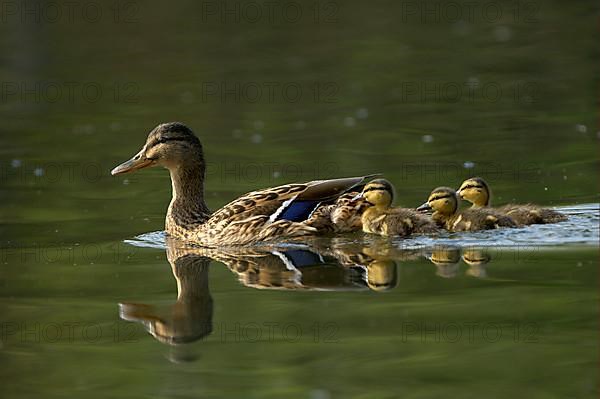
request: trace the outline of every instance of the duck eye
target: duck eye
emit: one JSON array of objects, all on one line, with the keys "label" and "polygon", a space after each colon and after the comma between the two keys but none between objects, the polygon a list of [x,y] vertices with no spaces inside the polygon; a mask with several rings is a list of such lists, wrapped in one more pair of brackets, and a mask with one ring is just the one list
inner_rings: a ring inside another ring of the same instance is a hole
[{"label": "duck eye", "polygon": [[135,156],[134,159],[135,160],[139,160],[140,159],[140,155],[139,154]]}]

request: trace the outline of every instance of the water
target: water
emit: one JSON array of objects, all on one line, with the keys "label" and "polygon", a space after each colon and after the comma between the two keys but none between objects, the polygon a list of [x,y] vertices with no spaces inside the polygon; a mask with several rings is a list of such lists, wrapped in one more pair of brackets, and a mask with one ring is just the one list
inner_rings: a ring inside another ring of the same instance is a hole
[{"label": "water", "polygon": [[[301,21],[232,19],[202,9],[204,3],[184,0],[175,7],[160,2],[100,4],[103,16],[95,23],[79,13],[53,21],[3,13],[0,38],[2,81],[0,141],[0,379],[3,397],[303,397],[307,398],[386,397],[426,398],[455,397],[597,398],[598,394],[598,229],[599,220],[597,102],[597,3],[591,2],[544,4],[499,2],[503,15],[452,20],[439,10],[439,21],[412,11],[412,3],[385,1],[366,3],[302,3]],[[415,207],[438,185],[457,187],[465,178],[479,174],[493,186],[494,204],[531,202],[559,209],[570,216],[567,222],[516,229],[391,240],[359,234],[313,240],[301,246],[291,244],[244,249],[205,250],[166,242],[162,231],[171,189],[166,171],[154,169],[117,177],[109,176],[110,169],[136,152],[156,123],[178,119],[191,126],[203,142],[208,163],[207,203],[214,210],[249,190],[292,182],[381,172],[396,185],[399,205]],[[299,88],[301,97],[290,97]]]}]

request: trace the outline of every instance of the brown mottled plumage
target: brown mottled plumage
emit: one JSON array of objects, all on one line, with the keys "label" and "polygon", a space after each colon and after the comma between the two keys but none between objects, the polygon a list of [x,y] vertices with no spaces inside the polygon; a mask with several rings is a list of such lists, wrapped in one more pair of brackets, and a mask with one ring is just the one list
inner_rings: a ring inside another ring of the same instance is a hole
[{"label": "brown mottled plumage", "polygon": [[381,179],[376,179],[365,185],[361,195],[371,206],[364,211],[361,218],[363,231],[368,233],[372,233],[384,236],[408,236],[412,234],[432,233],[438,230],[434,223],[430,218],[411,209],[391,207],[394,197],[393,186],[387,180]]},{"label": "brown mottled plumage", "polygon": [[502,227],[516,227],[516,223],[509,217],[489,208],[469,209],[458,211],[458,200],[456,192],[452,189],[447,187],[440,187],[433,190],[429,197],[427,202],[420,206],[417,210],[422,211],[433,210],[432,219],[441,227],[453,232],[462,231],[473,231],[491,229]]},{"label": "brown mottled plumage", "polygon": [[[519,225],[541,224],[554,223],[567,220],[567,216],[551,209],[544,208],[531,204],[508,204],[494,209],[499,212],[508,216],[512,219]],[[473,177],[464,181],[457,192],[461,199],[471,202],[473,208],[485,208],[490,207],[491,199],[491,191],[488,184],[481,178],[477,177]]]},{"label": "brown mottled plumage", "polygon": [[300,184],[291,184],[250,192],[233,201],[211,214],[204,201],[204,188],[205,166],[203,151],[200,141],[188,127],[178,122],[160,124],[149,134],[146,143],[134,157],[113,169],[113,175],[129,172],[151,166],[159,165],[168,169],[171,176],[173,196],[166,215],[165,229],[170,236],[194,242],[204,246],[235,245],[249,244],[281,238],[295,238],[319,233],[319,224],[327,225],[328,221],[320,222],[313,218],[311,226],[303,220],[294,221],[276,218],[295,201],[303,201],[313,204],[328,204],[333,202],[340,196],[363,181],[364,177],[314,181]]},{"label": "brown mottled plumage", "polygon": [[362,198],[355,198],[359,193],[354,191],[342,195],[333,203],[320,206],[305,223],[310,226],[317,228],[321,232],[344,233],[360,231],[362,227],[361,217],[364,211],[370,206],[367,201]]}]

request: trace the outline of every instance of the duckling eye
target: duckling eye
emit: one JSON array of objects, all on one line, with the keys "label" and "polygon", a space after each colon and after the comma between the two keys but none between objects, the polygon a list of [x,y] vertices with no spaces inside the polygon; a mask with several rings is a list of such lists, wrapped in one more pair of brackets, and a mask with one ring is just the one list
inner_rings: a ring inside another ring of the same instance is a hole
[{"label": "duckling eye", "polygon": [[135,160],[139,160],[141,156],[139,154],[135,156],[134,159]]}]

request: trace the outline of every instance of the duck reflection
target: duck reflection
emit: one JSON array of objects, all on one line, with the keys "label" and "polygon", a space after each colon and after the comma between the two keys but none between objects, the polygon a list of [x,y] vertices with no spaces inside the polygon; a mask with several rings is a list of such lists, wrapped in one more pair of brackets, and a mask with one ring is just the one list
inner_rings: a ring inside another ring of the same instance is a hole
[{"label": "duck reflection", "polygon": [[173,304],[162,306],[132,303],[119,303],[119,311],[121,319],[142,323],[147,331],[159,341],[173,345],[192,342],[196,341],[212,333],[213,302],[209,289],[209,266],[211,259],[197,254],[185,248],[170,243],[167,247],[167,258],[171,266],[173,275],[177,283],[177,301]]},{"label": "duck reflection", "polygon": [[141,323],[152,336],[159,341],[171,345],[190,343],[208,336],[212,331],[213,303],[209,287],[209,266],[212,260],[225,264],[237,277],[240,283],[248,287],[265,290],[358,291],[389,291],[398,285],[400,264],[406,262],[418,262],[425,257],[436,266],[436,275],[445,278],[457,277],[461,258],[469,266],[466,275],[484,279],[487,274],[484,266],[492,259],[487,251],[471,248],[462,250],[452,246],[438,246],[429,249],[405,250],[386,243],[347,243],[330,240],[327,245],[283,246],[220,249],[196,247],[168,238],[166,253],[177,285],[177,299],[175,303],[159,306],[136,303],[119,303],[120,317],[124,320]]}]

